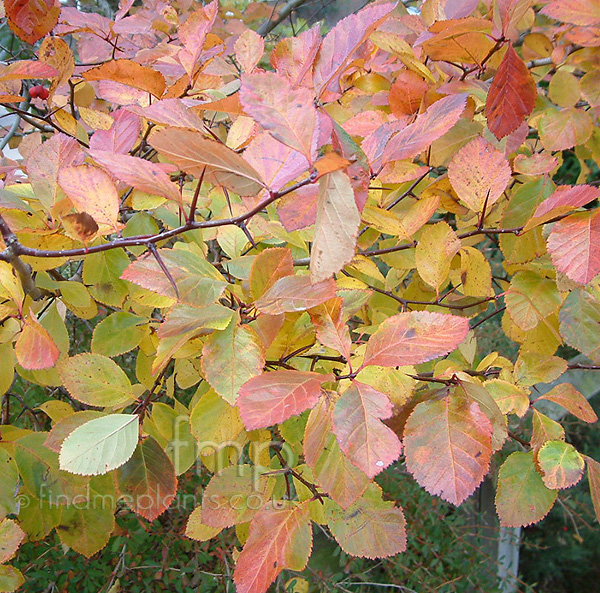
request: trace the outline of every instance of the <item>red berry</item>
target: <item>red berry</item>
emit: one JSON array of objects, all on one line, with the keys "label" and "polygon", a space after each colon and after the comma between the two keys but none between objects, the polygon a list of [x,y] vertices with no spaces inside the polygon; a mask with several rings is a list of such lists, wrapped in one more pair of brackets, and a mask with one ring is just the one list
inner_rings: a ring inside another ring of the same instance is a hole
[{"label": "red berry", "polygon": [[32,98],[40,98],[45,101],[49,96],[49,92],[46,88],[41,85],[35,85],[30,89],[29,93]]}]

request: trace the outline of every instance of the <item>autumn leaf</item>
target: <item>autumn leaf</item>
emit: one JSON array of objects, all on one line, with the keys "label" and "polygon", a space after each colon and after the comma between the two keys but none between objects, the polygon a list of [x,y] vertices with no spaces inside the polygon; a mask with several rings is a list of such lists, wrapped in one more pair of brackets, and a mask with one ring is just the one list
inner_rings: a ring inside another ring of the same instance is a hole
[{"label": "autumn leaf", "polygon": [[516,130],[533,109],[537,96],[537,88],[529,70],[525,64],[509,44],[503,59],[492,81],[486,102],[486,112],[488,120],[488,127],[499,140]]},{"label": "autumn leaf", "polygon": [[387,318],[372,336],[367,344],[363,367],[370,365],[387,366],[403,366],[422,363],[446,354],[458,346],[465,338],[469,330],[469,325],[466,319],[450,315],[423,311],[421,312],[401,313]]},{"label": "autumn leaf", "polygon": [[182,170],[199,177],[203,175],[206,169],[206,179],[211,180],[218,185],[222,185],[241,195],[254,195],[261,191],[265,185],[251,165],[239,155],[221,143],[207,139],[199,132],[187,129],[167,128],[153,133],[148,142],[157,150],[175,163]]},{"label": "autumn leaf", "polygon": [[313,407],[321,393],[321,385],[325,382],[331,380],[332,376],[319,373],[297,371],[282,369],[262,374],[247,381],[239,390],[239,396],[236,402],[247,430],[252,430],[269,426],[283,422],[289,418]]},{"label": "autumn leaf", "polygon": [[456,153],[448,167],[448,175],[454,189],[461,200],[474,212],[481,212],[485,208],[489,211],[502,195],[511,178],[511,169],[505,156],[482,137],[478,136]]},{"label": "autumn leaf", "polygon": [[335,171],[321,178],[319,189],[319,198],[317,206],[317,216],[315,226],[315,235],[311,251],[310,273],[312,282],[317,283],[325,280],[338,272],[353,259],[360,222],[360,215],[357,208],[353,189],[347,174],[341,171]]},{"label": "autumn leaf", "polygon": [[589,423],[597,422],[598,418],[594,410],[586,398],[570,383],[560,383],[547,392],[540,396],[534,401],[548,401],[559,405],[567,411],[583,421]]},{"label": "autumn leaf", "polygon": [[330,279],[313,284],[308,276],[286,276],[277,280],[255,303],[256,308],[261,312],[271,315],[276,315],[287,312],[303,311],[321,304],[335,296],[335,282]]},{"label": "autumn leaf", "polygon": [[96,81],[109,80],[133,87],[150,93],[158,98],[160,98],[164,92],[166,84],[164,76],[160,72],[127,59],[117,59],[108,61],[101,65],[87,70],[83,74],[83,79],[90,81]]},{"label": "autumn leaf", "polygon": [[52,30],[57,23],[61,12],[60,5],[56,0],[40,0],[36,2],[19,0],[6,0],[4,7],[10,27],[19,38],[28,43],[33,45]]},{"label": "autumn leaf", "polygon": [[426,149],[435,141],[451,129],[459,119],[465,108],[467,97],[463,94],[457,94],[439,99],[422,114],[418,116],[414,123],[408,125],[391,137],[383,153],[382,164],[398,160],[413,158]]},{"label": "autumn leaf", "polygon": [[354,380],[351,386],[341,395],[335,406],[333,421],[334,432],[342,450],[349,459],[371,479],[392,463],[399,457],[401,450],[401,444],[394,432],[381,421],[392,416],[393,406],[388,397],[370,386]]},{"label": "autumn leaf", "polygon": [[548,239],[548,249],[555,267],[574,281],[583,284],[588,284],[600,271],[600,211],[594,210],[586,212],[573,214],[567,218],[556,223],[553,227]]},{"label": "autumn leaf", "polygon": [[[431,400],[417,404],[407,421],[404,432],[404,442],[407,468],[421,485],[431,494],[435,494],[458,506],[475,491],[488,471],[492,451],[491,442],[492,427],[490,421],[482,412],[478,404],[456,394],[451,394],[440,400]],[[433,457],[430,453],[434,443],[436,453]]]},{"label": "autumn leaf", "polygon": [[59,349],[51,336],[48,332],[38,321],[33,314],[29,314],[24,320],[22,329],[15,344],[15,353],[18,363],[25,369],[34,370],[47,369],[53,367],[56,363],[60,355]]},{"label": "autumn leaf", "polygon": [[308,162],[312,163],[316,155],[319,127],[317,113],[310,90],[306,88],[290,89],[288,80],[272,71],[263,73],[249,74],[242,77],[242,86],[240,92],[240,99],[245,111],[254,118],[265,130],[269,131],[274,138],[304,155]]},{"label": "autumn leaf", "polygon": [[268,508],[260,511],[252,521],[248,538],[239,556],[234,572],[234,579],[238,593],[264,593],[283,569],[299,571],[305,568],[312,549],[312,533],[307,504],[282,509]]}]

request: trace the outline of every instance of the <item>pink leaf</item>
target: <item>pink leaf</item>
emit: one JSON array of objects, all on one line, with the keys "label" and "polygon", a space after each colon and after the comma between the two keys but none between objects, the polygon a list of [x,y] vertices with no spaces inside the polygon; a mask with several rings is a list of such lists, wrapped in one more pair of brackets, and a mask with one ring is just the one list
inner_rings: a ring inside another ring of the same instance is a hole
[{"label": "pink leaf", "polygon": [[367,38],[386,18],[395,7],[396,3],[392,2],[387,4],[369,5],[360,11],[341,20],[327,35],[323,41],[314,69],[314,86],[320,96],[325,89],[335,92],[341,91],[339,77],[347,67],[349,61],[355,52]]},{"label": "pink leaf", "polygon": [[316,109],[313,103],[312,93],[307,88],[290,89],[289,80],[273,72],[266,72],[247,75],[242,76],[242,86],[240,92],[240,100],[246,112],[251,116],[276,139],[303,154],[308,161],[312,162],[316,155],[319,128]]},{"label": "pink leaf", "polygon": [[544,7],[541,12],[545,15],[560,21],[582,26],[596,26],[600,25],[600,6],[596,0],[554,0]]},{"label": "pink leaf", "polygon": [[109,151],[114,153],[127,154],[134,146],[138,140],[141,130],[141,122],[139,117],[129,111],[120,108],[116,113],[112,114],[114,117],[114,122],[110,129],[106,130],[97,130],[90,139],[90,150],[96,150]]},{"label": "pink leaf", "polygon": [[161,196],[181,204],[181,195],[176,185],[172,182],[167,174],[159,165],[141,158],[100,150],[89,150],[90,156],[110,173],[119,180],[141,191],[154,195]]},{"label": "pink leaf", "polygon": [[588,284],[600,271],[600,208],[592,211],[577,213],[556,223],[553,228],[548,238],[548,250],[555,268],[566,275],[571,279],[582,284]]},{"label": "pink leaf", "polygon": [[278,370],[272,372],[264,373],[247,381],[239,390],[239,396],[236,403],[240,409],[240,413],[247,430],[252,430],[266,427],[283,422],[289,418],[313,407],[321,394],[321,386],[324,382],[332,380],[332,376],[318,373],[289,370]]},{"label": "pink leaf", "polygon": [[24,324],[15,344],[15,354],[18,362],[24,369],[31,370],[47,369],[53,367],[57,361],[60,355],[60,351],[52,338],[46,329],[39,323],[32,313],[24,319]]},{"label": "pink leaf", "polygon": [[392,416],[393,405],[387,396],[367,385],[354,380],[351,387],[341,395],[335,406],[333,420],[335,433],[341,449],[351,462],[364,472],[371,479],[397,459],[401,452],[401,444],[395,433],[381,421]]},{"label": "pink leaf", "polygon": [[466,105],[466,95],[460,94],[442,98],[429,107],[426,112],[418,116],[415,122],[402,129],[390,139],[383,153],[382,165],[392,161],[413,158],[426,149],[435,141],[451,129],[459,119]]},{"label": "pink leaf", "polygon": [[260,312],[272,315],[289,312],[303,311],[327,301],[335,296],[336,285],[332,278],[312,285],[309,276],[287,276],[276,281],[270,289],[255,302],[255,306]]},{"label": "pink leaf", "polygon": [[368,341],[363,366],[372,365],[391,367],[419,364],[449,353],[459,345],[466,337],[469,330],[469,324],[466,318],[425,311],[401,313],[386,319]]},{"label": "pink leaf", "polygon": [[269,586],[284,569],[299,571],[305,568],[312,549],[312,533],[308,505],[287,508],[280,510],[269,508],[259,511],[251,524],[248,538],[238,558],[234,573],[234,578],[237,593],[265,593]]}]

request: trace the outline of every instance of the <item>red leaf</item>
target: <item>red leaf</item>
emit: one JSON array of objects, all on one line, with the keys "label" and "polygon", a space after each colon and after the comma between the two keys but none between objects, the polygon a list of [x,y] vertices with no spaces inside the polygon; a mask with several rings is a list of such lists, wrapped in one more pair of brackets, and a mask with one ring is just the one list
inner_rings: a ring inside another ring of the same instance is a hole
[{"label": "red leaf", "polygon": [[341,448],[350,461],[365,473],[371,479],[397,459],[401,452],[401,444],[395,433],[381,421],[392,416],[393,405],[387,396],[367,385],[354,380],[351,387],[341,395],[336,404],[333,417],[334,432]]},{"label": "red leaf", "polygon": [[367,38],[386,18],[395,7],[396,2],[376,5],[369,5],[360,11],[341,20],[327,35],[321,45],[319,55],[315,64],[313,77],[315,89],[320,97],[325,89],[335,92],[341,91],[339,78],[348,65],[350,59]]},{"label": "red leaf", "polygon": [[419,403],[406,421],[404,442],[407,468],[413,475],[419,484],[428,491],[458,506],[475,491],[488,471],[492,450],[491,442],[492,426],[488,418],[481,410],[478,404],[456,394],[452,394],[441,400],[431,400]]},{"label": "red leaf", "polygon": [[312,533],[308,505],[304,505],[280,510],[272,509],[265,509],[259,512],[251,523],[248,538],[238,558],[234,573],[234,578],[237,593],[264,593],[283,569],[298,571],[304,570],[312,549]]},{"label": "red leaf", "polygon": [[582,26],[596,26],[600,24],[600,6],[596,0],[555,0],[542,9],[541,13],[558,20],[564,22]]},{"label": "red leaf", "polygon": [[240,99],[245,111],[275,138],[286,145],[303,154],[308,161],[312,162],[316,155],[319,129],[316,109],[313,102],[313,96],[310,90],[306,88],[290,89],[290,84],[287,79],[273,72],[265,72],[243,76],[240,92]]},{"label": "red leaf", "polygon": [[317,205],[319,194],[319,186],[310,184],[295,191],[290,195],[283,198],[279,203],[277,211],[282,224],[288,232],[303,229],[316,223],[316,217]]},{"label": "red leaf", "polygon": [[60,3],[55,0],[5,0],[4,7],[11,28],[18,37],[24,41],[32,45],[50,32],[57,23],[61,12]]},{"label": "red leaf", "polygon": [[141,191],[154,195],[161,196],[181,204],[181,195],[176,185],[172,182],[167,174],[159,165],[137,157],[100,150],[90,150],[89,153],[91,157],[119,180]]},{"label": "red leaf", "polygon": [[584,456],[587,467],[588,479],[592,501],[597,521],[600,523],[600,463],[587,456]]},{"label": "red leaf", "polygon": [[319,373],[288,370],[279,370],[271,372],[264,373],[247,381],[240,389],[236,404],[240,409],[240,413],[247,430],[252,430],[266,427],[283,422],[289,418],[313,407],[321,395],[321,384],[334,378],[330,375],[326,375]]},{"label": "red leaf", "polygon": [[534,108],[537,96],[537,90],[535,82],[528,68],[510,44],[502,61],[493,79],[486,102],[486,111],[489,128],[496,137],[500,139],[517,129]]},{"label": "red leaf", "polygon": [[116,479],[120,493],[124,495],[126,503],[132,510],[150,521],[154,520],[168,508],[175,497],[177,490],[177,481],[173,464],[163,449],[153,437],[146,437],[140,441],[131,458],[116,471]]},{"label": "red leaf", "polygon": [[388,318],[383,322],[367,343],[364,361],[362,366],[373,365],[389,367],[419,364],[449,353],[459,345],[466,337],[469,330],[469,324],[466,318],[425,311],[401,313]]},{"label": "red leaf", "polygon": [[566,185],[557,187],[553,194],[541,203],[537,208],[533,216],[527,223],[524,228],[524,232],[532,228],[587,204],[600,196],[600,189],[587,185],[568,186]]},{"label": "red leaf", "polygon": [[272,315],[289,312],[303,311],[316,306],[336,296],[336,285],[334,280],[329,279],[312,285],[309,276],[287,276],[278,280],[255,302],[255,306],[260,312]]},{"label": "red leaf", "polygon": [[114,118],[114,122],[110,129],[106,130],[97,130],[91,138],[89,146],[91,150],[109,151],[115,153],[127,154],[134,146],[138,140],[139,135],[141,131],[141,122],[140,117],[131,112],[124,109],[120,109],[115,113],[111,114]]},{"label": "red leaf", "polygon": [[389,140],[383,153],[382,165],[392,161],[413,158],[426,149],[435,141],[451,129],[459,119],[465,108],[467,96],[463,94],[458,94],[445,97],[437,101],[422,114],[418,116],[415,122],[402,129]]},{"label": "red leaf", "polygon": [[600,208],[596,210],[574,214],[565,219],[560,221],[555,224],[548,238],[548,250],[555,268],[576,282],[587,285],[600,271]]},{"label": "red leaf", "polygon": [[29,316],[24,319],[24,324],[15,344],[15,354],[18,362],[24,369],[31,370],[47,369],[53,367],[57,361],[60,355],[60,351],[52,338],[48,332],[37,320],[31,313]]}]

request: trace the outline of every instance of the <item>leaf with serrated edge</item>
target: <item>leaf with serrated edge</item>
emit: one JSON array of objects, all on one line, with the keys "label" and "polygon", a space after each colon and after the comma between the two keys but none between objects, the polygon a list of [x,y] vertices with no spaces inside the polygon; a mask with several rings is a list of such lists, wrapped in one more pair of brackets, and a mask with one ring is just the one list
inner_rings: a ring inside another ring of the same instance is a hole
[{"label": "leaf with serrated edge", "polygon": [[263,346],[254,330],[246,325],[239,325],[235,317],[224,331],[216,331],[206,340],[202,352],[202,368],[208,382],[218,394],[232,405],[238,397],[240,388],[250,379],[261,374],[265,360]]},{"label": "leaf with serrated edge", "polygon": [[13,520],[7,519],[3,519],[0,523],[0,563],[5,563],[13,557],[26,535],[24,531]]},{"label": "leaf with serrated edge", "polygon": [[61,380],[72,397],[88,405],[99,407],[117,406],[129,403],[134,399],[131,383],[123,370],[111,358],[99,354],[87,353],[82,353],[61,362],[58,369]]},{"label": "leaf with serrated edge", "polygon": [[350,555],[369,558],[382,558],[392,556],[405,550],[406,544],[405,518],[402,509],[387,501],[382,500],[382,493],[379,485],[371,484],[363,496],[348,508],[344,510],[330,500],[325,501],[328,526],[341,548]]},{"label": "leaf with serrated edge", "polygon": [[532,452],[517,452],[511,454],[505,461],[499,470],[497,491],[495,500],[497,512],[502,526],[507,527],[517,527],[526,526],[539,521],[545,517],[554,504],[558,492],[547,488],[535,466]]},{"label": "leaf with serrated edge", "polygon": [[556,223],[553,227],[548,239],[548,249],[554,266],[572,280],[581,284],[587,284],[600,273],[600,209],[574,214]]},{"label": "leaf with serrated edge", "polygon": [[234,572],[234,578],[237,593],[265,593],[269,586],[284,569],[300,571],[305,568],[312,550],[312,532],[308,505],[306,503],[295,507],[291,506],[280,510],[269,508],[260,511],[250,525],[249,536],[239,556]]},{"label": "leaf with serrated edge", "polygon": [[362,494],[370,483],[369,478],[359,469],[342,453],[336,438],[332,430],[332,420],[333,406],[329,397],[325,395],[311,411],[306,425],[303,446],[304,454],[307,465],[312,468],[317,482],[324,491],[337,503],[344,509],[354,503]]},{"label": "leaf with serrated edge", "polygon": [[509,43],[503,59],[493,79],[486,102],[486,111],[489,128],[496,137],[500,139],[515,131],[533,109],[537,96],[537,88],[534,80],[526,65]]},{"label": "leaf with serrated edge", "polygon": [[318,340],[324,345],[338,351],[346,360],[350,360],[352,342],[349,329],[344,320],[343,311],[343,299],[340,297],[336,297],[316,307],[310,309],[309,313],[312,322],[315,327]]},{"label": "leaf with serrated edge", "polygon": [[482,212],[484,204],[488,212],[502,195],[511,179],[511,168],[504,154],[494,147],[485,139],[480,136],[473,139],[456,153],[448,167],[448,175],[452,185],[458,196],[473,212]]},{"label": "leaf with serrated edge", "polygon": [[381,421],[392,416],[393,405],[387,396],[368,385],[354,380],[351,386],[342,394],[336,403],[333,416],[333,428],[341,449],[351,462],[364,472],[371,479],[397,459],[401,452],[401,444],[395,433]]},{"label": "leaf with serrated edge", "polygon": [[314,239],[311,250],[310,273],[312,282],[316,283],[326,279],[341,271],[344,266],[352,261],[355,254],[356,243],[360,222],[360,217],[350,179],[345,172],[338,170],[324,176],[320,181]]},{"label": "leaf with serrated edge", "polygon": [[559,405],[572,414],[581,420],[588,423],[593,423],[597,421],[598,417],[591,405],[585,397],[570,383],[561,383],[554,387],[548,392],[539,397],[536,401],[549,401]]},{"label": "leaf with serrated edge", "polygon": [[123,414],[114,414],[91,420],[76,429],[66,438],[61,447],[59,458],[60,468],[69,472],[82,475],[93,475],[104,474],[125,464],[132,456],[138,443],[139,429],[139,419],[137,415]]},{"label": "leaf with serrated edge", "polygon": [[293,259],[291,252],[289,248],[273,248],[271,249],[266,249],[258,254],[253,262],[250,275],[250,288],[253,299],[258,299],[268,290],[272,287],[275,282],[281,278],[293,275],[294,270]]},{"label": "leaf with serrated edge", "polygon": [[404,366],[422,363],[447,354],[456,348],[466,337],[469,330],[469,324],[467,319],[455,316],[425,311],[401,313],[388,318],[383,322],[371,337],[367,344],[363,366],[371,365],[386,366]]},{"label": "leaf with serrated edge", "polygon": [[584,459],[571,444],[561,441],[548,441],[541,447],[537,453],[537,462],[542,473],[542,478],[545,485],[551,489],[559,489],[568,488],[575,485],[582,478],[584,470]]},{"label": "leaf with serrated edge", "polygon": [[126,504],[135,512],[150,521],[154,520],[167,509],[175,497],[177,489],[177,481],[173,464],[163,449],[153,437],[147,437],[139,442],[131,458],[123,465],[117,469],[116,478],[119,492],[125,496]]},{"label": "leaf with serrated edge", "polygon": [[478,404],[456,394],[451,394],[441,400],[432,400],[423,402],[417,405],[407,420],[404,433],[404,443],[407,468],[419,483],[428,491],[458,506],[476,490],[488,471],[492,451],[491,442],[492,426],[489,420],[481,410]]},{"label": "leaf with serrated edge", "polygon": [[331,279],[313,284],[308,276],[296,276],[287,276],[279,279],[255,302],[255,306],[260,312],[272,315],[306,310],[321,304],[336,296],[336,283]]},{"label": "leaf with serrated edge", "polygon": [[587,466],[588,480],[592,501],[596,516],[596,520],[600,523],[600,463],[587,456],[584,456]]},{"label": "leaf with serrated edge", "polygon": [[568,345],[587,355],[593,360],[600,361],[600,334],[598,327],[600,323],[600,301],[586,291],[579,289],[572,291],[565,301],[559,313],[560,333]]},{"label": "leaf with serrated edge", "polygon": [[236,402],[247,430],[252,430],[278,424],[313,407],[319,398],[322,383],[332,380],[334,376],[317,373],[282,369],[271,372],[264,373],[247,381],[239,390],[239,396]]}]

